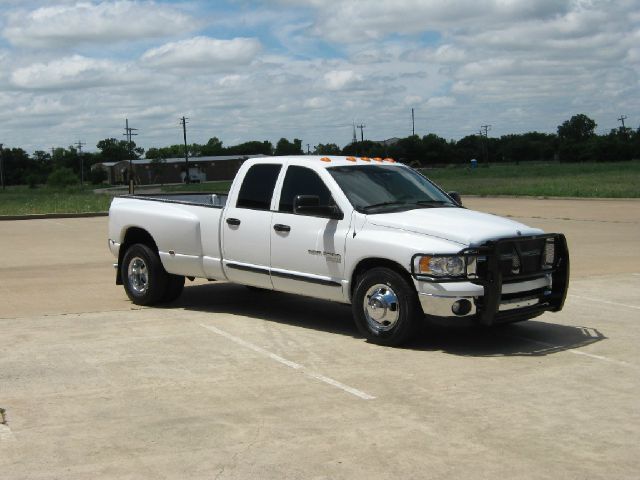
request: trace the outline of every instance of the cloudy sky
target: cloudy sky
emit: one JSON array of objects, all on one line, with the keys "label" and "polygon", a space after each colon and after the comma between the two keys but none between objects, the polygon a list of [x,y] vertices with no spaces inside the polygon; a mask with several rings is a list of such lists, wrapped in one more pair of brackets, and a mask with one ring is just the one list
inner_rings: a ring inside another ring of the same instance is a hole
[{"label": "cloudy sky", "polygon": [[0,143],[33,151],[83,141],[93,151],[98,140],[109,137],[123,138],[125,116],[138,131],[137,144],[146,148],[182,142],[178,117],[189,116],[188,141],[202,143],[216,135],[228,146],[252,139],[277,141],[281,136],[302,138],[304,144],[333,143],[343,146],[351,141],[353,122],[365,124],[364,137],[371,140],[411,134],[411,108],[415,109],[416,134],[435,133],[451,140],[476,133],[481,125],[490,124],[492,136],[530,131],[555,132],[557,125],[577,113],[585,113],[596,120],[600,134],[619,125],[617,118],[626,113],[626,125],[637,128],[640,123],[640,0],[369,0],[69,1],[0,0]]}]

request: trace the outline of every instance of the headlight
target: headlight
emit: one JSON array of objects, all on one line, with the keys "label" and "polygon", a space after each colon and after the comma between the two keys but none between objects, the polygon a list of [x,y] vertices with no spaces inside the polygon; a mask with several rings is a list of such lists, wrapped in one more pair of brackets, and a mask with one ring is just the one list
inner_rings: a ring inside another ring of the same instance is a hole
[{"label": "headlight", "polygon": [[459,277],[465,275],[465,258],[462,256],[456,255],[454,256],[417,256],[414,261],[414,273],[420,275],[420,274],[438,277]]}]

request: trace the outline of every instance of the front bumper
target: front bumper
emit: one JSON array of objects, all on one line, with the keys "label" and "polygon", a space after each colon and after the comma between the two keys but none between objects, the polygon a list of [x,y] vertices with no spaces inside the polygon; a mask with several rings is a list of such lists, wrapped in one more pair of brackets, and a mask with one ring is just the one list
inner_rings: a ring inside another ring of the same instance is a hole
[{"label": "front bumper", "polygon": [[504,277],[499,264],[499,254],[502,243],[530,240],[532,237],[498,240],[490,243],[480,249],[487,260],[487,271],[484,278],[465,281],[426,281],[416,278],[415,283],[420,303],[425,314],[442,320],[451,321],[469,320],[485,325],[525,320],[535,317],[546,311],[560,311],[563,307],[568,288],[569,276],[569,256],[565,237],[559,233],[535,237],[537,238],[556,237],[556,257],[553,268],[520,278],[516,276]]}]

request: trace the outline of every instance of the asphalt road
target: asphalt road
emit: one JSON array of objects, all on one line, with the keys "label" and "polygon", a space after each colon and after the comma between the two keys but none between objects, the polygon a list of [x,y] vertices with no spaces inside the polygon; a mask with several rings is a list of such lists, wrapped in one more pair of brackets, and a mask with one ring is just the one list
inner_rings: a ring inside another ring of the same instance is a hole
[{"label": "asphalt road", "polygon": [[640,225],[640,201],[469,199],[465,202],[472,208],[513,217],[531,225],[567,234],[572,256],[572,282],[564,311],[491,331],[457,328],[428,329],[407,348],[395,349],[368,344],[358,336],[348,307],[284,294],[255,292],[235,285],[197,281],[188,285],[181,300],[170,308],[142,308],[132,305],[114,281],[113,261],[106,244],[106,218],[43,220],[0,222],[0,479],[171,478],[314,478],[382,478],[637,479],[640,473]]}]

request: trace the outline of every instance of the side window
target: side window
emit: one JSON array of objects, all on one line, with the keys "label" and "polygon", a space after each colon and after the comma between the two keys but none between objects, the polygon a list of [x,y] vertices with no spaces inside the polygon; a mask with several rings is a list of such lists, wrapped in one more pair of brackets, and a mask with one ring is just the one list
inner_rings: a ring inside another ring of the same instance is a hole
[{"label": "side window", "polygon": [[274,188],[282,165],[270,164],[260,164],[250,167],[246,174],[241,187],[236,205],[237,208],[244,208],[262,210],[269,210]]},{"label": "side window", "polygon": [[293,213],[293,204],[294,198],[298,195],[317,195],[320,199],[320,205],[329,205],[334,203],[330,193],[328,189],[320,177],[312,170],[304,167],[296,166],[289,166],[287,170],[283,184],[279,207],[279,212]]}]

